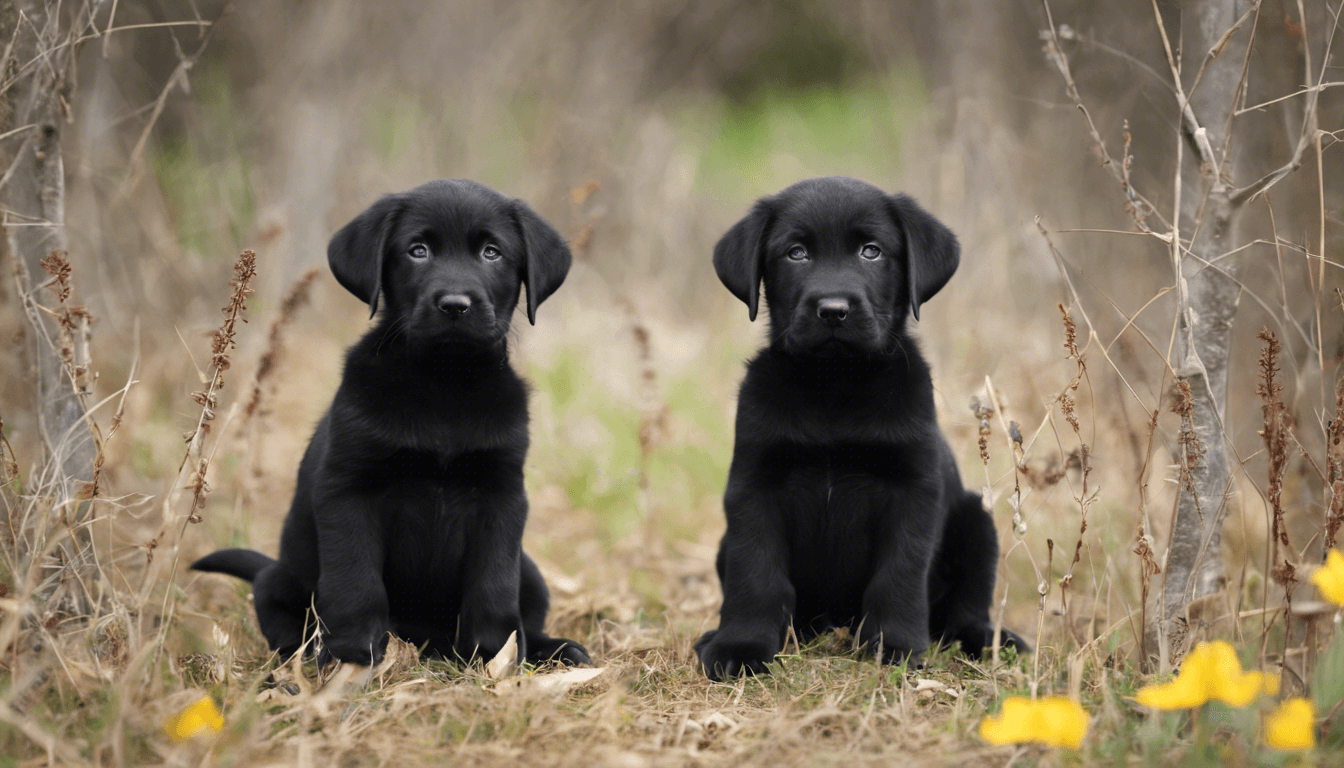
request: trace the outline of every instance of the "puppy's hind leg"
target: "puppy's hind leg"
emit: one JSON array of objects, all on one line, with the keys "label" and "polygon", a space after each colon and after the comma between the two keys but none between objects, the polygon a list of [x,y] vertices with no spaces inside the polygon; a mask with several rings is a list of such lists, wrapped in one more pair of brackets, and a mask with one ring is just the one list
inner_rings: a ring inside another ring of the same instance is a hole
[{"label": "puppy's hind leg", "polygon": [[587,651],[579,643],[563,638],[554,638],[544,634],[544,623],[549,607],[549,592],[542,576],[534,561],[524,553],[521,557],[520,600],[520,611],[526,639],[527,661],[537,664],[557,661],[569,666],[592,663]]},{"label": "puppy's hind leg", "polygon": [[[980,496],[965,492],[952,506],[930,576],[931,607],[930,612],[930,631],[934,639],[956,640],[968,657],[977,658],[994,643],[994,627],[990,614],[999,551],[997,533],[992,517],[984,510]],[[1004,628],[999,635],[1000,646],[1017,648],[1020,652],[1031,652],[1030,645],[1016,633]]]}]

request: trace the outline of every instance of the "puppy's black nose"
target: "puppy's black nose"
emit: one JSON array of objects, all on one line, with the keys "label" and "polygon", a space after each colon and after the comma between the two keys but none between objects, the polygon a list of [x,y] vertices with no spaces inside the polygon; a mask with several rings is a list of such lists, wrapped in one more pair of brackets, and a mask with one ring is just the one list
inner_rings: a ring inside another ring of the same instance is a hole
[{"label": "puppy's black nose", "polygon": [[819,301],[817,307],[817,316],[830,325],[835,326],[842,324],[845,320],[850,310],[850,304],[847,299],[839,298],[828,298]]},{"label": "puppy's black nose", "polygon": [[472,305],[472,301],[470,297],[460,294],[443,294],[437,298],[436,305],[440,311],[452,317],[459,317],[466,314],[470,309]]}]

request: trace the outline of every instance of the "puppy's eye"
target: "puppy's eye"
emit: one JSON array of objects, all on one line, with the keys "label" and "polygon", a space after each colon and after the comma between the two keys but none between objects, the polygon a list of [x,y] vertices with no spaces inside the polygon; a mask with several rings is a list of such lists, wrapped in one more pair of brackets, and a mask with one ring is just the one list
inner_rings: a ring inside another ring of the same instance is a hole
[{"label": "puppy's eye", "polygon": [[482,258],[488,261],[496,261],[502,257],[502,253],[498,247],[492,244],[487,244],[482,250],[481,254]]},{"label": "puppy's eye", "polygon": [[868,260],[877,260],[882,254],[880,247],[874,243],[864,244],[860,251],[861,257]]},{"label": "puppy's eye", "polygon": [[808,255],[806,249],[800,245],[792,247],[787,253],[787,258],[793,261],[803,261],[807,259]]},{"label": "puppy's eye", "polygon": [[429,257],[430,253],[429,249],[424,243],[415,243],[408,249],[407,253],[413,260],[423,260]]}]

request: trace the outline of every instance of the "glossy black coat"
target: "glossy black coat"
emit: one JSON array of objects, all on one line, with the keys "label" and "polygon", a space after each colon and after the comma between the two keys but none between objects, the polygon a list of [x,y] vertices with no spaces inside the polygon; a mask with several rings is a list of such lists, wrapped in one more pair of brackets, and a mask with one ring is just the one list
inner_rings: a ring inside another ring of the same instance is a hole
[{"label": "glossy black coat", "polygon": [[[713,679],[761,673],[782,648],[790,624],[804,638],[836,626],[852,627],[862,645],[889,663],[920,656],[932,639],[956,640],[973,657],[994,640],[989,614],[998,553],[997,530],[977,495],[964,489],[952,454],[937,425],[930,370],[905,328],[905,318],[947,282],[960,260],[955,236],[910,200],[850,179],[815,179],[763,200],[718,243],[714,261],[724,283],[755,312],[757,285],[764,283],[771,320],[771,345],[749,362],[739,396],[734,453],[724,499],[727,527],[715,565],[725,593],[719,627],[703,635],[695,646],[703,669]],[[843,322],[820,310],[838,302],[848,309]],[[1005,630],[1001,642],[1026,648],[1021,638]]]},{"label": "glossy black coat", "polygon": [[536,566],[520,547],[528,510],[522,471],[528,447],[528,387],[507,363],[508,324],[523,285],[529,289],[529,313],[562,282],[571,257],[559,235],[526,206],[475,183],[445,180],[381,200],[334,236],[328,255],[339,281],[375,309],[381,297],[386,308],[375,327],[348,351],[341,385],[301,460],[295,494],[283,529],[278,560],[249,550],[222,550],[193,563],[195,570],[222,572],[253,581],[258,623],[272,648],[289,656],[312,636],[317,619],[323,655],[357,663],[376,663],[383,655],[389,631],[433,654],[464,659],[493,656],[516,631],[521,657],[534,661],[588,662],[581,645],[543,633],[549,593]]}]

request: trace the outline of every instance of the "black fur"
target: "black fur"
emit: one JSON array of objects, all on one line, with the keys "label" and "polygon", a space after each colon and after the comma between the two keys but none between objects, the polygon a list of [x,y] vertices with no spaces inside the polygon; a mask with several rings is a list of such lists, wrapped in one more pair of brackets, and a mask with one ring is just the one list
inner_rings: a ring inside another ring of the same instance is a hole
[{"label": "black fur", "polygon": [[[955,235],[911,200],[845,177],[807,180],[763,200],[715,246],[714,262],[721,280],[756,315],[758,286],[763,281],[770,315],[770,345],[749,363],[739,397],[735,446],[724,503],[728,523],[716,563],[724,594],[720,625],[695,644],[702,668],[713,679],[761,673],[780,650],[790,623],[803,638],[836,626],[851,626],[863,646],[889,663],[918,659],[931,640],[956,640],[967,654],[977,657],[995,638],[989,611],[998,553],[997,532],[978,495],[964,489],[952,454],[937,425],[930,370],[906,330],[906,317],[947,283],[960,259]],[[1025,641],[1005,629],[1000,642],[1026,649]]]},{"label": "black fur", "polygon": [[378,663],[391,632],[437,656],[491,658],[516,630],[521,658],[577,664],[591,661],[580,644],[543,634],[549,597],[541,573],[520,547],[528,507],[522,479],[528,440],[527,386],[508,364],[506,336],[523,284],[529,291],[529,313],[562,283],[572,256],[559,235],[527,206],[471,181],[445,180],[383,198],[334,235],[327,254],[337,280],[376,311],[381,299],[385,310],[374,328],[348,352],[343,378],[332,405],[319,424],[300,465],[296,492],[283,530],[278,561],[250,550],[222,550],[193,563],[193,569],[225,573],[252,581],[260,627],[272,648],[290,656],[310,635],[309,607],[315,604],[324,656],[362,664]]}]

